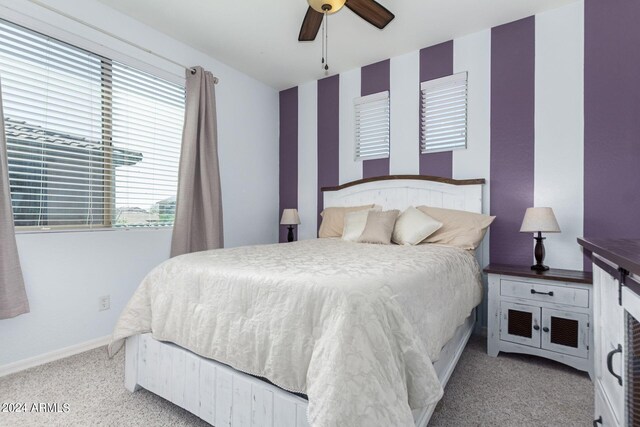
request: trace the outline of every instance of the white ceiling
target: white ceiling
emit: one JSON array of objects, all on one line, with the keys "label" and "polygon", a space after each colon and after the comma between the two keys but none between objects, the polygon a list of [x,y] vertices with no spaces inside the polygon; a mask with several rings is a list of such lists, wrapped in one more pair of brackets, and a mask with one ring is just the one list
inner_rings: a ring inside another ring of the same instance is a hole
[{"label": "white ceiling", "polygon": [[[297,38],[301,23],[308,6],[305,0],[137,0],[99,0],[104,3],[225,63],[277,89],[282,89],[324,77],[320,64],[321,47],[320,36],[313,42],[298,42]],[[571,0],[378,0],[397,17],[383,30],[378,30],[346,8],[329,17],[329,62],[331,75],[345,71],[481,30],[522,18],[575,1]]]}]

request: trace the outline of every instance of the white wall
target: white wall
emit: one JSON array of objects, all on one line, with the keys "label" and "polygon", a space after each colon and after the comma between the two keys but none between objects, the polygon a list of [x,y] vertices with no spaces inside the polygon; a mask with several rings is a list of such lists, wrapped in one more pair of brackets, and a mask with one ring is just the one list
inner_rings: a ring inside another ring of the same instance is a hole
[{"label": "white wall", "polygon": [[[453,179],[471,179],[483,176],[487,181],[483,187],[483,213],[490,214],[490,150],[491,142],[490,138],[491,60],[491,31],[489,29],[454,39],[454,73],[468,71],[468,126],[467,130],[468,140],[467,149],[453,151],[452,162]],[[490,229],[477,252],[478,259],[483,267],[489,264],[490,241]],[[482,305],[478,311],[478,325],[485,325],[487,312],[488,288],[485,283],[483,290],[484,294]]]},{"label": "white wall", "polygon": [[390,137],[393,142],[390,147],[389,170],[390,174],[419,174],[419,149],[418,142],[420,137],[419,118],[420,93],[417,89],[420,84],[419,67],[420,56],[419,51],[414,51],[407,54],[390,58],[390,107]]},{"label": "white wall", "polygon": [[298,227],[298,240],[313,239],[317,237],[317,216],[317,196],[315,191],[308,191],[307,189],[317,187],[317,111],[317,82],[313,81],[298,87],[298,190],[298,209],[301,223]]},{"label": "white wall", "polygon": [[584,196],[584,1],[574,3],[536,15],[535,110],[535,157],[534,206],[552,206],[562,232],[557,234],[547,233],[545,244],[547,251],[545,264],[570,269],[582,270],[583,262],[582,248],[576,243],[576,237],[583,236]]},{"label": "white wall", "polygon": [[[172,230],[130,230],[40,234],[34,233],[18,235],[17,241],[31,309],[30,313],[10,319],[0,320],[0,366],[9,363],[105,336],[110,334],[120,313],[144,276],[153,267],[168,258]],[[98,297],[109,294],[111,298],[111,310],[98,311]]]},{"label": "white wall", "polygon": [[[0,320],[0,366],[39,355],[109,334],[126,302],[142,278],[152,267],[169,256],[170,230],[133,230],[129,231],[115,231],[19,234],[17,240],[32,312],[9,320]],[[184,65],[200,65],[212,71],[221,81],[216,87],[220,162],[224,212],[225,246],[277,242],[278,227],[278,92],[200,52],[93,0],[49,0],[45,4],[101,28]],[[0,0],[0,16],[73,44],[113,58],[176,82],[183,82],[184,70],[178,66],[25,0]],[[111,310],[98,312],[98,297],[111,294]]]}]

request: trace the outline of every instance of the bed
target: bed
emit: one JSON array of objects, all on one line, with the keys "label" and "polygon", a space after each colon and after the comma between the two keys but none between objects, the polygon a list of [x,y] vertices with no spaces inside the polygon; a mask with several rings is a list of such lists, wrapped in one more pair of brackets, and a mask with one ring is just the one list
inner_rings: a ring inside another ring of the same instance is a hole
[{"label": "bed", "polygon": [[[373,425],[426,425],[472,331],[475,320],[475,309],[481,298],[480,270],[472,252],[439,245],[400,246],[368,245],[333,239],[316,239],[288,244],[253,246],[189,254],[166,261],[151,272],[141,284],[117,323],[109,350],[113,355],[126,339],[125,386],[133,392],[140,386],[169,400],[214,425],[294,426]],[[324,190],[324,206],[352,206],[367,203],[381,204],[385,209],[424,205],[482,212],[482,180],[457,181],[426,177],[404,176],[363,180]]]}]

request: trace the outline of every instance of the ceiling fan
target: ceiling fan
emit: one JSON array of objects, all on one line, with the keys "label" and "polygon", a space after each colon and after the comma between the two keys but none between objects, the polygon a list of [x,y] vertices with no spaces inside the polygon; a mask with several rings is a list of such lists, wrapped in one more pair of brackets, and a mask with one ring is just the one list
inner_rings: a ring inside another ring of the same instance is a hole
[{"label": "ceiling fan", "polygon": [[308,0],[309,6],[301,27],[298,39],[300,41],[313,41],[316,37],[323,21],[324,16],[336,13],[345,5],[363,19],[382,30],[387,24],[393,20],[395,16],[383,6],[373,0]]}]

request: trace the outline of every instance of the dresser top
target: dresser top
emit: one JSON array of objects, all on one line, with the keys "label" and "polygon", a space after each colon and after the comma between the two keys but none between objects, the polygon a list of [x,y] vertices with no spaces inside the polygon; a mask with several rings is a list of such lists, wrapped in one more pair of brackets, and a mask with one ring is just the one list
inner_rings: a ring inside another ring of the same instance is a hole
[{"label": "dresser top", "polygon": [[599,255],[604,258],[634,274],[640,275],[640,239],[612,239],[590,238],[578,238],[578,243],[586,249]]},{"label": "dresser top", "polygon": [[499,274],[544,280],[548,280],[588,284],[592,284],[592,273],[583,271],[573,270],[557,269],[551,268],[546,271],[540,272],[532,270],[530,266],[523,266],[499,264],[491,264],[484,268],[485,273]]}]

